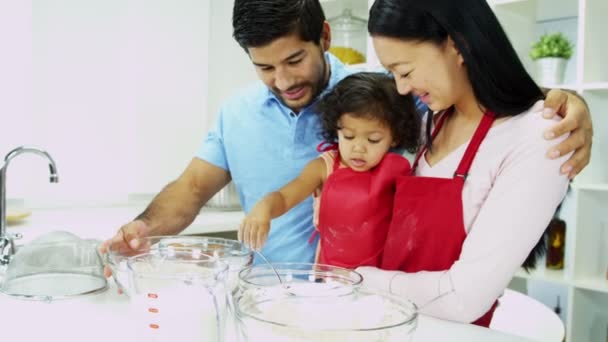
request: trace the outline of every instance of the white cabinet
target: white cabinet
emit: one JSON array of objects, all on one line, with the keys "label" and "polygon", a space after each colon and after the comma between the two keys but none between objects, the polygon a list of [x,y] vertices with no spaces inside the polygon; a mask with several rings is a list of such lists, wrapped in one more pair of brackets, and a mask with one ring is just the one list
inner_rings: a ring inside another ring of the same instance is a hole
[{"label": "white cabinet", "polygon": [[566,327],[567,341],[605,341],[608,337],[608,255],[608,188],[607,184],[581,184],[574,182],[572,191],[566,201],[562,216],[567,222],[565,266],[564,270],[548,270],[541,265],[529,274],[521,270],[515,277],[512,283],[517,289],[522,289],[522,282],[546,282],[565,287],[567,296]]}]

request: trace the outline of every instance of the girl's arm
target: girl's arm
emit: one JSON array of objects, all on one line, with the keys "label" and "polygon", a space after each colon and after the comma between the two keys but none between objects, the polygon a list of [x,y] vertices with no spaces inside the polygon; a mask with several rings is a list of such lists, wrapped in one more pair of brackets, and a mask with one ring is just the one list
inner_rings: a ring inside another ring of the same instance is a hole
[{"label": "girl's arm", "polygon": [[265,243],[270,227],[270,220],[282,215],[311,195],[313,192],[323,184],[326,167],[323,158],[317,158],[306,165],[304,169],[298,177],[280,189],[267,195],[257,203],[244,219],[241,224],[238,235],[239,240],[244,242],[253,249],[261,249]]}]

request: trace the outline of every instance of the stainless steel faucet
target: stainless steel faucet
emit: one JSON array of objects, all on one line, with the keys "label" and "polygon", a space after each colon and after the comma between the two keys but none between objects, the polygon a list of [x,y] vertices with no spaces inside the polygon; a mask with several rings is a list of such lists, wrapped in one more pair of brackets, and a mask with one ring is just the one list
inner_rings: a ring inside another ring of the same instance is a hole
[{"label": "stainless steel faucet", "polygon": [[52,157],[44,150],[29,146],[21,146],[10,151],[6,156],[0,168],[0,265],[7,265],[10,261],[11,257],[15,253],[14,236],[7,234],[6,227],[6,177],[8,165],[13,158],[23,153],[32,153],[40,155],[46,158],[49,162],[50,174],[50,182],[57,183],[58,179],[56,164]]}]

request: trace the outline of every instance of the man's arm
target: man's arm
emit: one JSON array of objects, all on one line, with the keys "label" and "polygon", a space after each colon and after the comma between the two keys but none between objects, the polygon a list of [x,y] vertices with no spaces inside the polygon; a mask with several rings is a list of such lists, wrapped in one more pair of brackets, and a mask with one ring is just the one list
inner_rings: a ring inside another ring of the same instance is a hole
[{"label": "man's arm", "polygon": [[193,221],[203,205],[216,193],[229,183],[231,179],[230,174],[225,170],[199,158],[194,158],[178,179],[170,183],[156,196],[145,210],[135,220],[142,220],[148,227],[150,235],[174,235],[182,231]]},{"label": "man's arm", "polygon": [[564,141],[549,150],[548,157],[554,159],[574,151],[572,157],[561,166],[561,172],[568,175],[570,179],[574,178],[590,161],[593,130],[591,115],[587,104],[582,97],[575,92],[557,89],[548,90],[544,89],[546,95],[544,116],[551,119],[556,113],[565,118],[544,133],[546,139],[554,139],[566,133],[570,132],[570,136]]},{"label": "man's arm", "polygon": [[[194,158],[178,179],[167,185],[152,201],[144,211],[132,221],[122,226],[119,231],[110,239],[103,242],[99,250],[104,254],[111,245],[117,248],[138,248],[139,244],[138,238],[156,235],[173,235],[177,234],[187,227],[194,219],[203,205],[231,180],[230,174],[225,170],[199,158]],[[109,270],[105,273],[109,276]]]}]

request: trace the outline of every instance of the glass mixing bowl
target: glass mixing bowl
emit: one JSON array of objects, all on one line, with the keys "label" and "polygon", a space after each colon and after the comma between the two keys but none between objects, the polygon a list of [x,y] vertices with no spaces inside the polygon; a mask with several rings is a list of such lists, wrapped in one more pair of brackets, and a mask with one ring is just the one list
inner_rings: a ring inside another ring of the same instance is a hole
[{"label": "glass mixing bowl", "polygon": [[390,294],[360,289],[361,276],[354,271],[323,265],[299,264],[291,264],[289,269],[285,264],[273,264],[284,279],[283,285],[279,283],[276,276],[266,272],[270,268],[266,265],[255,266],[241,271],[239,279],[239,293],[235,300],[235,316],[239,336],[242,341],[278,340],[285,341],[400,341],[410,341],[417,325],[417,310],[414,304]]},{"label": "glass mixing bowl", "polygon": [[167,252],[176,251],[178,252],[197,253],[214,256],[228,265],[227,287],[231,291],[236,289],[238,278],[238,272],[253,263],[253,251],[238,241],[229,239],[198,236],[154,236],[140,239],[139,247],[135,250],[125,247],[124,243],[117,243],[109,246],[106,256],[106,261],[112,270],[114,279],[119,286],[123,287],[127,279],[128,270],[127,263],[128,258],[154,250],[158,250]]},{"label": "glass mixing bowl", "polygon": [[107,282],[103,274],[103,264],[97,249],[100,241],[82,239],[72,233],[61,231],[55,231],[40,237],[18,249],[9,264],[0,289],[2,293],[18,298],[49,301],[96,293],[103,291],[107,288]]},{"label": "glass mixing bowl", "polygon": [[261,264],[245,268],[239,273],[239,280],[238,285],[241,292],[251,289],[256,289],[263,291],[271,292],[278,289],[288,290],[290,292],[295,292],[301,296],[336,296],[342,294],[349,294],[355,289],[359,287],[362,281],[362,276],[358,273],[352,270],[328,265],[305,263],[272,263],[273,268],[267,264]]}]

